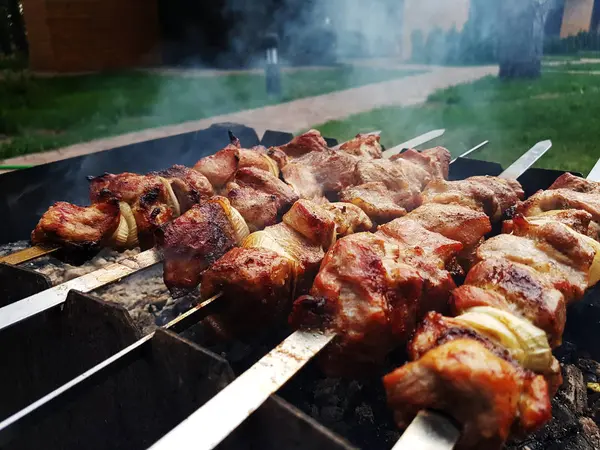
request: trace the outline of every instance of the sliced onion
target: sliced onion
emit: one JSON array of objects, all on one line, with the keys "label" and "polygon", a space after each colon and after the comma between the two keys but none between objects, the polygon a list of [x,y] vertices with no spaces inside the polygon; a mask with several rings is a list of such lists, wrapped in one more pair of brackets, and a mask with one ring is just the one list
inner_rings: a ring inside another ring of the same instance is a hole
[{"label": "sliced onion", "polygon": [[511,331],[514,336],[518,339],[520,347],[523,351],[524,356],[521,362],[524,368],[539,372],[546,372],[550,370],[553,359],[551,350],[546,333],[525,319],[521,318],[501,309],[490,307],[482,306],[469,309],[466,313],[487,315],[495,319]]},{"label": "sliced onion", "polygon": [[275,161],[274,161],[268,156],[264,154],[261,155],[267,164],[269,168],[269,170],[268,171],[276,177],[279,178],[279,168]]},{"label": "sliced onion", "polygon": [[236,241],[239,245],[250,233],[248,226],[245,220],[238,210],[232,206],[227,198],[218,196],[214,198],[221,206],[234,230]]},{"label": "sliced onion", "polygon": [[160,179],[165,187],[167,194],[167,206],[171,209],[173,213],[173,217],[178,217],[181,215],[181,211],[180,207],[179,202],[172,188],[170,181],[166,179],[161,177]]},{"label": "sliced onion", "polygon": [[121,215],[126,221],[129,229],[127,242],[126,245],[129,248],[133,248],[139,245],[138,237],[137,226],[133,212],[130,206],[125,202],[119,202],[119,206]]},{"label": "sliced onion", "polygon": [[126,247],[128,239],[129,233],[129,229],[127,221],[123,214],[119,214],[119,223],[116,230],[111,237],[111,242],[117,247]]},{"label": "sliced onion", "polygon": [[455,318],[457,321],[480,332],[506,348],[513,358],[517,361],[522,364],[525,359],[524,351],[522,349],[519,341],[509,328],[493,317],[483,312],[474,312],[471,310]]}]

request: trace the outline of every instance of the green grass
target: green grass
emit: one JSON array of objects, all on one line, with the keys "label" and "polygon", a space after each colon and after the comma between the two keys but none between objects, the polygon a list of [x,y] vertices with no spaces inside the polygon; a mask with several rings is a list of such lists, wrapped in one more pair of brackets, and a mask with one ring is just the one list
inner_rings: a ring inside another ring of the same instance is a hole
[{"label": "green grass", "polygon": [[579,60],[583,58],[600,58],[600,51],[580,51],[572,54],[558,55],[543,55],[543,61],[566,61]]},{"label": "green grass", "polygon": [[583,72],[592,71],[600,71],[600,63],[580,63],[576,64],[572,63],[567,63],[560,65],[556,66],[552,66],[546,67],[546,71],[579,71]]},{"label": "green grass", "polygon": [[600,127],[600,77],[592,75],[573,75],[551,72],[543,74],[540,80],[503,82],[493,77],[488,77],[473,83],[457,86],[434,93],[424,105],[404,108],[384,108],[353,116],[343,121],[334,121],[316,127],[325,135],[345,139],[357,133],[375,129],[382,130],[382,141],[387,147],[399,143],[425,131],[437,128],[446,128],[446,134],[434,144],[448,147],[455,156],[486,139],[491,143],[474,156],[478,158],[498,162],[504,165],[512,162],[538,140],[552,139],[554,146],[538,163],[538,167],[580,171],[586,174],[600,157],[600,148],[598,134]]},{"label": "green grass", "polygon": [[269,98],[265,92],[264,75],[231,75],[216,77],[195,77],[169,76],[139,72],[50,78],[33,78],[24,72],[0,72],[0,159],[50,149],[88,140],[146,128],[178,123],[300,98],[401,77],[420,72],[380,69],[340,67],[329,70],[313,70],[282,74],[283,95],[281,99]]}]

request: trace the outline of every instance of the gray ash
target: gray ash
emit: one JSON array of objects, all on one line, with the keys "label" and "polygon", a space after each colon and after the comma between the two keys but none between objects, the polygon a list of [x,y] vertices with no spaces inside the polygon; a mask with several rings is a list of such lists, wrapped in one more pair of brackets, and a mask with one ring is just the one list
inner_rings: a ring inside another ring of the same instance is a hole
[{"label": "gray ash", "polygon": [[[165,286],[162,277],[162,265],[160,264],[139,272],[118,282],[93,291],[92,294],[105,301],[118,304],[126,308],[136,324],[144,334],[151,332],[159,326],[163,325],[191,307],[197,300],[197,292],[174,301]],[[109,249],[104,249],[93,257],[80,265],[69,264],[50,255],[41,257],[21,265],[23,267],[35,270],[47,276],[54,286],[58,285],[106,266],[110,264],[133,256],[139,253],[139,249],[129,250],[122,252]],[[28,241],[19,241],[15,243],[0,246],[0,257],[30,246]]]}]

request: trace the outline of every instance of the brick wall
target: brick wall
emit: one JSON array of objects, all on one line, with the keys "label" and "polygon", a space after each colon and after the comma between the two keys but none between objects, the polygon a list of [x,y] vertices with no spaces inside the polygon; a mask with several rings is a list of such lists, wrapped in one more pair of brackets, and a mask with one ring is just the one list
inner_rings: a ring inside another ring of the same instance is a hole
[{"label": "brick wall", "polygon": [[93,71],[131,67],[159,63],[159,30],[156,0],[23,0],[24,11],[30,50],[30,65],[32,70],[43,71],[70,72]]},{"label": "brick wall", "polygon": [[579,33],[581,31],[589,31],[591,23],[592,14],[594,6],[594,0],[565,0],[565,6],[560,36],[565,37]]}]

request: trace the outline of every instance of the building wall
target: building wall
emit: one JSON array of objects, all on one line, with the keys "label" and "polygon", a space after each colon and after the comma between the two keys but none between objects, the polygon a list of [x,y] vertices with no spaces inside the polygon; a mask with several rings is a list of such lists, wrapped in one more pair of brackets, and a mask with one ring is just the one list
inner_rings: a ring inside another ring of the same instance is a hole
[{"label": "building wall", "polygon": [[431,31],[437,28],[447,31],[455,27],[458,31],[462,30],[469,17],[470,0],[405,0],[404,3],[402,39],[402,59],[409,60],[412,55],[412,49],[411,36],[414,31],[420,30],[426,38]]},{"label": "building wall", "polygon": [[150,0],[23,0],[23,5],[30,50],[30,68],[37,71],[76,72],[123,68],[158,63],[160,58],[159,43],[159,27],[156,1]]},{"label": "building wall", "polygon": [[565,3],[564,12],[560,36],[565,37],[579,33],[581,31],[589,31],[594,7],[594,0],[566,0]]}]

